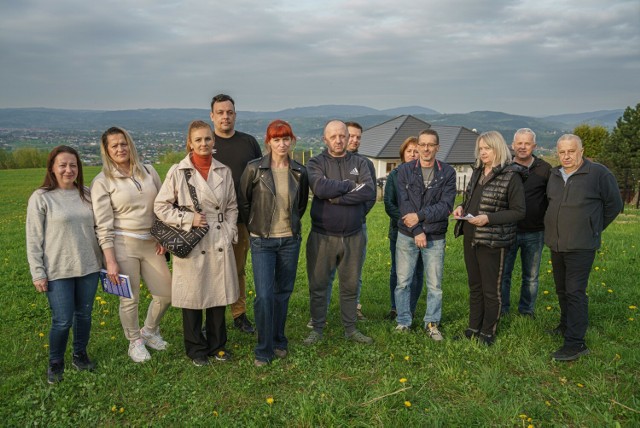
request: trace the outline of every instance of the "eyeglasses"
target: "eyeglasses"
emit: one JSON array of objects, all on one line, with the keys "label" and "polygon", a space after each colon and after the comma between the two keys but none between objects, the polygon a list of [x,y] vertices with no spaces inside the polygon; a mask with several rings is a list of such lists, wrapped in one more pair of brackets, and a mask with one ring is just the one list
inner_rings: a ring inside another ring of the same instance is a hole
[{"label": "eyeglasses", "polygon": [[418,143],[418,146],[422,147],[426,147],[425,146],[431,149],[435,148],[440,144],[428,143],[430,144],[424,143]]}]

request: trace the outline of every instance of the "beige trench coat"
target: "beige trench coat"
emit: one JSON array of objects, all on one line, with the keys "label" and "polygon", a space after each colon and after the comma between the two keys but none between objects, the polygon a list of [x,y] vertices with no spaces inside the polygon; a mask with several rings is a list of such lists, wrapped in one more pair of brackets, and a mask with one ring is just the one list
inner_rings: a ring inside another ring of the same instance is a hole
[{"label": "beige trench coat", "polygon": [[206,181],[194,167],[188,154],[180,163],[171,167],[154,203],[154,211],[160,220],[188,231],[192,226],[194,212],[181,212],[173,207],[174,201],[195,211],[184,173],[185,168],[193,171],[189,182],[195,187],[201,209],[205,213],[210,230],[186,258],[173,257],[172,294],[172,305],[179,308],[202,309],[229,305],[237,301],[239,293],[236,267],[232,244],[237,242],[237,228],[236,224],[238,213],[235,190],[230,169],[214,159]]}]

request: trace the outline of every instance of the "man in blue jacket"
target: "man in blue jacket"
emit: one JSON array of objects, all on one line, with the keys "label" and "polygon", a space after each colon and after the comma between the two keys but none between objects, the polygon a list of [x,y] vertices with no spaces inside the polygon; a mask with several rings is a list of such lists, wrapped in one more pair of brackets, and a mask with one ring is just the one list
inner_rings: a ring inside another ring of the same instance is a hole
[{"label": "man in blue jacket", "polygon": [[398,223],[398,235],[396,247],[396,267],[398,280],[395,295],[397,314],[397,332],[408,332],[412,323],[412,315],[410,309],[410,288],[418,258],[422,257],[427,288],[427,309],[423,320],[425,331],[432,340],[441,341],[443,337],[438,327],[440,322],[442,309],[442,293],[441,284],[443,271],[445,247],[445,237],[448,226],[448,218],[452,210],[456,194],[456,174],[453,168],[447,164],[436,159],[439,148],[439,137],[436,131],[428,129],[419,133],[418,142],[420,159],[403,164],[398,169],[397,182],[398,200],[401,217]]},{"label": "man in blue jacket", "polygon": [[345,123],[335,120],[329,122],[325,127],[323,137],[324,142],[327,147],[321,154],[310,159],[306,164],[310,187],[313,193],[311,212],[312,228],[307,241],[306,253],[308,278],[310,297],[310,308],[313,330],[303,342],[309,346],[321,340],[326,321],[327,309],[327,292],[332,272],[337,269],[339,279],[341,316],[346,338],[355,342],[370,344],[374,340],[356,330],[357,310],[356,296],[358,282],[364,261],[363,252],[366,241],[362,228],[367,211],[367,204],[375,195],[375,185],[365,159],[347,152],[348,131]]},{"label": "man in blue jacket", "polygon": [[583,157],[582,141],[577,135],[565,134],[557,141],[557,152],[561,165],[552,169],[547,187],[547,197],[549,202],[544,221],[545,226],[544,237],[545,244],[550,247],[554,281],[561,311],[560,324],[549,333],[564,335],[564,345],[551,355],[556,361],[572,361],[590,353],[584,340],[588,324],[588,299],[586,292],[589,276],[595,256],[596,250],[600,248],[602,231],[616,218],[623,208],[623,204],[615,177],[605,166],[591,161]]}]

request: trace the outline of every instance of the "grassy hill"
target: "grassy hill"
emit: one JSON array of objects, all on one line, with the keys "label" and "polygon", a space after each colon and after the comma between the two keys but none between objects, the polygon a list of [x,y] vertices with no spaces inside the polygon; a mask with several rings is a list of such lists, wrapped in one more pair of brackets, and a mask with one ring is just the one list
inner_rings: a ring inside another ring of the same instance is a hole
[{"label": "grassy hill", "polygon": [[[640,426],[639,334],[640,279],[640,212],[628,208],[604,234],[604,247],[598,252],[588,291],[590,299],[590,327],[586,336],[592,354],[571,364],[553,363],[549,355],[561,342],[543,331],[558,324],[559,312],[547,249],[544,253],[536,320],[510,315],[501,320],[497,343],[491,349],[469,341],[453,339],[467,327],[468,295],[461,240],[448,233],[443,284],[443,343],[434,343],[419,329],[425,306],[424,293],[416,311],[415,329],[408,335],[393,334],[394,323],[382,319],[389,309],[387,219],[382,203],[377,203],[369,217],[369,246],[363,277],[362,305],[369,321],[359,322],[359,329],[375,338],[373,346],[359,346],[343,340],[336,286],[324,342],[308,349],[300,343],[308,333],[309,305],[303,245],[294,294],[291,299],[287,328],[291,356],[260,369],[253,367],[255,338],[229,329],[229,346],[235,354],[234,361],[196,368],[183,353],[180,310],[171,308],[162,324],[163,337],[172,345],[166,352],[152,352],[152,361],[137,365],[130,361],[118,316],[118,300],[99,291],[93,314],[93,328],[88,353],[99,363],[95,373],[76,372],[71,368],[69,352],[64,381],[52,387],[46,383],[47,339],[50,317],[46,296],[36,293],[31,283],[24,246],[24,227],[27,198],[42,181],[44,170],[0,171],[0,234],[1,322],[3,333],[0,337],[1,393],[0,419],[3,426],[306,426],[525,426]],[[253,319],[254,280],[248,269],[249,317]],[[92,166],[86,172],[88,182],[99,170]],[[309,229],[308,213],[304,219],[305,239]],[[148,292],[144,288],[141,301],[149,302]],[[520,293],[514,289],[512,307]]]}]

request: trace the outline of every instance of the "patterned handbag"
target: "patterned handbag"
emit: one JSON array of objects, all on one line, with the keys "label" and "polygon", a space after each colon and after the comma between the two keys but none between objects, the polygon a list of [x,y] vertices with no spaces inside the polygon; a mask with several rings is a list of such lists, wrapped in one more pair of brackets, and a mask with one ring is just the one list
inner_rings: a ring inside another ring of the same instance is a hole
[{"label": "patterned handbag", "polygon": [[[209,230],[209,225],[202,227],[193,227],[187,232],[179,228],[174,227],[163,222],[156,217],[151,228],[151,235],[158,240],[158,242],[172,254],[180,258],[185,258],[205,235]],[[202,212],[198,201],[195,187],[188,183],[191,176],[191,170],[185,169],[184,173],[189,188],[189,192],[193,202],[196,212]],[[191,211],[187,207],[179,206],[174,201],[174,208],[183,211]]]}]

